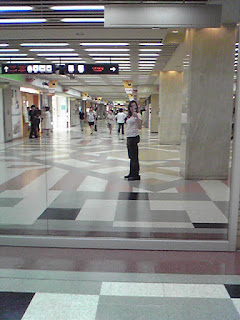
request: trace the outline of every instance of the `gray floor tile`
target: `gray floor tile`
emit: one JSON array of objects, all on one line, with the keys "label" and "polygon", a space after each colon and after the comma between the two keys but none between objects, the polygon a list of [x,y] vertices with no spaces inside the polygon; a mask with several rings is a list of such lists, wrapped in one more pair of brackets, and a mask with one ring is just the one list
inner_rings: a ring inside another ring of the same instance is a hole
[{"label": "gray floor tile", "polygon": [[18,204],[21,200],[24,200],[21,198],[0,198],[0,207],[13,207]]},{"label": "gray floor tile", "polygon": [[193,200],[200,201],[210,201],[211,199],[204,193],[180,193],[176,194],[170,193],[163,194],[155,193],[151,193],[153,194],[149,194],[149,200],[171,200],[176,201],[180,200],[185,201],[195,201]]},{"label": "gray floor tile", "polygon": [[169,320],[167,313],[167,309],[162,306],[156,307],[158,306],[149,306],[135,305],[135,306],[116,304],[110,306],[109,304],[99,304],[97,309],[96,320],[152,320]]}]

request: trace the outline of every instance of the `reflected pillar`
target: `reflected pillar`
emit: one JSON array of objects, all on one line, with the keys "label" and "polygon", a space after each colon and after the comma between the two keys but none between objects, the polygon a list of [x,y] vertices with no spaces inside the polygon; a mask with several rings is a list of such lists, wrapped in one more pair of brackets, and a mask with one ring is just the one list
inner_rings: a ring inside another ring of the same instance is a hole
[{"label": "reflected pillar", "polygon": [[180,144],[181,136],[181,120],[182,98],[182,81],[183,76],[182,72],[172,71],[166,72],[160,72],[159,81],[159,108],[160,106],[159,115],[159,140],[160,144]]},{"label": "reflected pillar", "polygon": [[151,111],[150,128],[150,132],[153,133],[157,133],[158,131],[158,121],[159,103],[159,95],[157,94],[152,94],[151,97]]},{"label": "reflected pillar", "polygon": [[182,125],[181,148],[181,173],[185,179],[228,179],[232,116],[233,106],[233,84],[234,68],[235,46],[235,27],[222,27],[217,29],[209,28],[187,30],[185,42],[186,55],[184,61],[183,92]]}]

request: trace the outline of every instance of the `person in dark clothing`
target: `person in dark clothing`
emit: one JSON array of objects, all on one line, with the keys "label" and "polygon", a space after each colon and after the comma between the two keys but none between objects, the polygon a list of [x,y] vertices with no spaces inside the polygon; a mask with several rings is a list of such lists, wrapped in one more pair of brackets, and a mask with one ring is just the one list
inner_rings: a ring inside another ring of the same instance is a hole
[{"label": "person in dark clothing", "polygon": [[30,139],[33,138],[33,134],[35,138],[38,138],[37,130],[37,126],[38,112],[35,105],[31,105],[31,108],[29,112],[29,116],[31,125],[31,128],[29,137]]},{"label": "person in dark clothing", "polygon": [[84,122],[85,116],[83,111],[81,110],[79,113],[80,123],[81,131],[83,131],[84,126]]}]

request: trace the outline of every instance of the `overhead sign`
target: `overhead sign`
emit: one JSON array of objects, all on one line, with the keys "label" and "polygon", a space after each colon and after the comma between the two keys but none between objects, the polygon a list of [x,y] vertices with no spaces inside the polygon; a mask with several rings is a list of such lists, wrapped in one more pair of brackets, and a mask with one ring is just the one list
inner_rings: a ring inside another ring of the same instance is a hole
[{"label": "overhead sign", "polygon": [[3,64],[2,67],[2,74],[51,74],[55,73],[56,69],[56,66],[53,64],[16,64],[10,63],[12,64]]},{"label": "overhead sign", "polygon": [[60,65],[59,68],[59,74],[119,74],[119,71],[118,64],[109,64],[105,63],[107,64],[68,64]]}]

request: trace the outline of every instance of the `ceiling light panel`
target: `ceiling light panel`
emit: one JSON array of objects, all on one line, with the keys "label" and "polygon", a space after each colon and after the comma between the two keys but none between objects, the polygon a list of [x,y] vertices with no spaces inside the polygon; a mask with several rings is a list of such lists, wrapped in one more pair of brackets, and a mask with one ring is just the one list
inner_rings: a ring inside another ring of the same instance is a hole
[{"label": "ceiling light panel", "polygon": [[37,61],[33,60],[35,61],[31,61],[21,60],[23,61],[20,60],[16,61],[10,60],[5,63],[12,64],[16,64],[20,63],[18,64],[25,63],[41,63],[41,61]]},{"label": "ceiling light panel", "polygon": [[163,44],[159,42],[157,43],[141,43],[138,45],[143,46],[162,46]]},{"label": "ceiling light panel", "polygon": [[0,49],[0,52],[17,52],[20,50],[18,49]]},{"label": "ceiling light panel", "polygon": [[5,57],[21,57],[19,56],[24,57],[25,56],[26,58],[27,54],[17,54],[7,53],[1,54],[0,52],[0,56]]},{"label": "ceiling light panel", "polygon": [[76,53],[50,53],[46,54],[44,53],[42,54],[36,54],[39,56],[43,56],[41,57],[48,56],[55,56],[59,57],[66,56],[64,57],[78,56],[78,54]]},{"label": "ceiling light panel", "polygon": [[57,11],[104,11],[105,7],[104,6],[96,5],[91,5],[93,6],[88,5],[84,6],[79,6],[69,5],[67,6],[52,6],[51,9]]},{"label": "ceiling light panel", "polygon": [[29,49],[29,51],[34,52],[59,52],[60,49],[62,52],[72,52],[75,50],[73,49],[68,48],[70,49],[61,49],[57,48],[59,49],[51,48],[53,49]]},{"label": "ceiling light panel", "polygon": [[8,47],[10,45],[8,44],[0,44],[0,47]]},{"label": "ceiling light panel", "polygon": [[0,12],[12,12],[15,11],[13,12],[21,11],[19,12],[26,11],[30,11],[34,8],[33,7],[27,6],[0,6]]},{"label": "ceiling light panel", "polygon": [[0,24],[23,24],[27,23],[25,24],[32,23],[43,23],[47,21],[46,19],[0,19]]},{"label": "ceiling light panel", "polygon": [[85,46],[127,46],[130,44],[126,43],[80,43],[80,45]]},{"label": "ceiling light panel", "polygon": [[129,49],[109,48],[96,48],[98,49],[94,48],[90,48],[92,49],[84,49],[85,51],[96,52],[125,52],[129,51]]},{"label": "ceiling light panel", "polygon": [[98,54],[96,53],[92,53],[94,54],[89,54],[89,56],[98,57],[98,56],[103,57],[115,57],[113,56],[117,57],[128,56],[130,55],[126,53],[124,54],[116,54],[112,53],[106,54],[108,53],[102,53]]},{"label": "ceiling light panel", "polygon": [[140,52],[159,52],[163,50],[161,49],[157,49],[151,48],[153,49],[139,49]]},{"label": "ceiling light panel", "polygon": [[38,47],[47,46],[45,47],[50,46],[67,46],[70,44],[66,43],[21,43],[20,45],[24,47]]},{"label": "ceiling light panel", "polygon": [[104,18],[65,18],[60,20],[63,22],[70,23],[104,23]]}]

